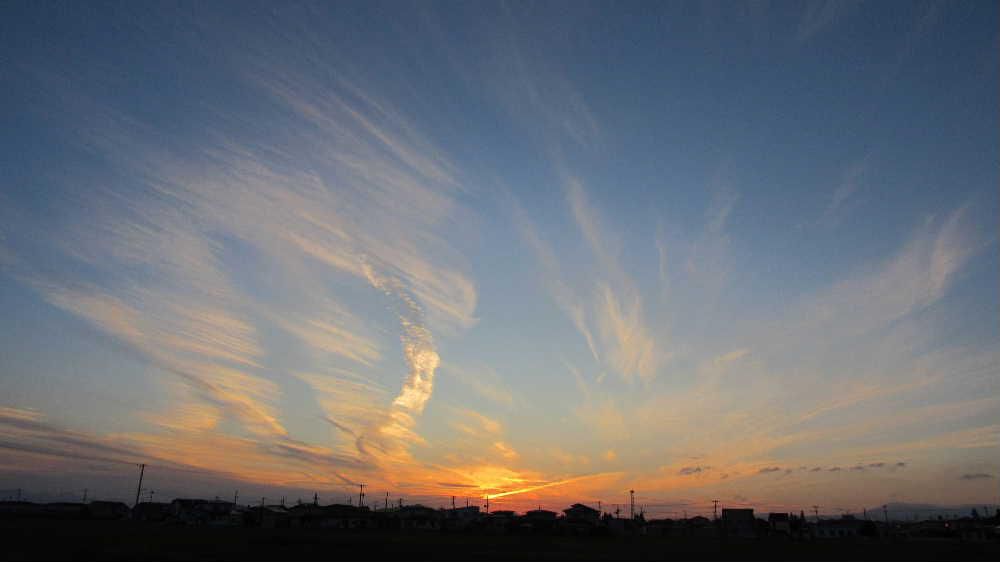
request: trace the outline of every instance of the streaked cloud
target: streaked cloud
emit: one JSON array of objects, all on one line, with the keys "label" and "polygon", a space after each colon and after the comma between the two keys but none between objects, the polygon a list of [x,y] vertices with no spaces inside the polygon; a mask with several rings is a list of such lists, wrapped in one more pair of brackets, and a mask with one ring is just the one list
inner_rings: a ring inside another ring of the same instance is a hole
[{"label": "streaked cloud", "polygon": [[719,356],[714,359],[715,365],[724,365],[738,361],[747,356],[750,352],[750,350],[746,348],[740,348]]},{"label": "streaked cloud", "polygon": [[964,480],[968,481],[975,480],[983,480],[994,479],[995,477],[994,475],[985,473],[966,473],[961,476],[959,480]]},{"label": "streaked cloud", "polygon": [[441,366],[444,373],[471,389],[478,395],[497,404],[507,407],[513,407],[516,401],[512,390],[506,385],[502,377],[493,369],[489,367],[473,367],[459,366],[446,363]]}]

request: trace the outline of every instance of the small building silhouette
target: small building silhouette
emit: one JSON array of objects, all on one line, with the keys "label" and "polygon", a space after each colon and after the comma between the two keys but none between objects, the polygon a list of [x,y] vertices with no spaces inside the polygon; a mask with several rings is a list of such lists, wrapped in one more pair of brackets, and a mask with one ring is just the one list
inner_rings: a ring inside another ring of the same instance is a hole
[{"label": "small building silhouette", "polygon": [[872,523],[849,516],[845,516],[839,519],[827,519],[821,520],[813,525],[813,537],[819,539],[835,539],[852,538],[865,535],[864,529],[865,525],[875,527]]},{"label": "small building silhouette", "polygon": [[444,512],[444,518],[443,520],[445,528],[449,530],[464,530],[469,528],[478,523],[482,518],[482,514],[478,506],[469,506],[447,509]]},{"label": "small building silhouette", "polygon": [[91,519],[109,520],[122,519],[129,517],[130,512],[129,508],[124,502],[110,501],[91,501],[87,506],[87,510]]},{"label": "small building silhouette", "polygon": [[160,502],[142,502],[132,508],[131,512],[133,520],[151,522],[162,522],[166,521],[172,517],[171,504]]},{"label": "small building silhouette", "polygon": [[754,514],[754,510],[750,508],[723,508],[721,517],[722,531],[725,536],[735,538],[755,538],[757,535],[757,524]]},{"label": "small building silhouette", "polygon": [[768,518],[769,532],[773,535],[780,535],[791,536],[792,533],[791,520],[789,513],[769,513]]},{"label": "small building silhouette", "polygon": [[556,512],[542,509],[534,509],[526,512],[519,520],[518,528],[523,531],[530,532],[539,532],[548,531],[554,528],[558,515]]},{"label": "small building silhouette", "polygon": [[442,512],[426,506],[420,505],[408,505],[398,509],[391,514],[399,520],[399,529],[411,531],[431,531],[440,530],[445,516]]},{"label": "small building silhouette", "polygon": [[598,510],[582,504],[576,503],[563,511],[567,520],[571,522],[576,522],[597,525],[600,521],[600,513]]}]

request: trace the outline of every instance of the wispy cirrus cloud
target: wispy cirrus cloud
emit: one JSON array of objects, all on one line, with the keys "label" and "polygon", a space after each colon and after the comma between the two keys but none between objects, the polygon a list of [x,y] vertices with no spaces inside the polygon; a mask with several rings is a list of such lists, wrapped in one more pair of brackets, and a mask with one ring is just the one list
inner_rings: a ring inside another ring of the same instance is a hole
[{"label": "wispy cirrus cloud", "polygon": [[468,366],[445,363],[442,367],[442,372],[470,388],[478,395],[499,405],[510,407],[514,406],[517,401],[513,392],[495,370],[486,366]]},{"label": "wispy cirrus cloud", "polygon": [[[462,191],[457,168],[400,113],[340,76],[328,85],[285,68],[270,68],[266,58],[241,67],[240,56],[231,74],[254,94],[282,108],[282,117],[264,116],[259,124],[295,132],[271,143],[235,129],[226,109],[219,109],[203,123],[209,133],[188,146],[163,148],[142,122],[100,107],[82,97],[73,103],[96,106],[98,111],[75,114],[87,124],[64,138],[69,145],[85,146],[112,174],[141,178],[137,187],[96,180],[82,206],[95,212],[76,214],[74,221],[56,225],[40,220],[22,231],[85,267],[76,271],[49,272],[15,244],[5,244],[5,268],[60,308],[83,319],[142,358],[177,375],[186,389],[172,388],[173,412],[147,412],[143,418],[165,431],[131,438],[184,455],[185,447],[208,443],[207,430],[222,432],[213,441],[253,450],[279,465],[284,457],[323,458],[348,470],[377,471],[369,451],[376,449],[403,463],[409,443],[420,441],[413,428],[431,395],[439,358],[432,329],[456,332],[475,324],[476,284],[462,271],[463,263],[434,229],[457,209],[456,195]],[[309,384],[334,431],[334,448],[299,443],[291,437],[279,403],[286,374]],[[392,310],[398,324],[374,331],[330,291],[330,279],[367,287],[375,301]],[[383,366],[386,344],[372,335],[397,331],[407,371],[393,399],[380,377],[350,371],[351,364],[369,371]],[[304,351],[301,364],[333,359],[334,367],[300,368],[274,373],[275,332],[291,335]]]},{"label": "wispy cirrus cloud", "polygon": [[661,358],[659,348],[654,341],[646,324],[641,296],[633,281],[619,264],[616,238],[603,227],[597,211],[589,201],[582,184],[578,179],[571,177],[564,180],[567,199],[577,225],[595,255],[601,272],[606,281],[598,282],[593,310],[607,359],[614,368],[625,377],[637,375],[643,378],[653,377],[660,364]]},{"label": "wispy cirrus cloud", "polygon": [[[575,222],[595,258],[599,271],[592,286],[584,289],[573,288],[563,279],[558,259],[519,206],[515,204],[514,213],[522,238],[532,249],[542,269],[543,282],[556,302],[583,337],[594,359],[603,362],[627,379],[636,376],[646,380],[654,375],[662,362],[662,353],[654,340],[646,323],[642,297],[631,278],[619,264],[614,237],[608,235],[594,207],[590,204],[579,180],[570,177],[565,180],[566,198]],[[589,293],[590,299],[583,297]]]},{"label": "wispy cirrus cloud", "polygon": [[454,428],[468,435],[475,437],[487,437],[500,435],[503,431],[503,426],[501,422],[475,411],[467,409],[457,409],[455,419],[451,424]]},{"label": "wispy cirrus cloud", "polygon": [[827,30],[846,17],[858,6],[859,2],[851,0],[810,0],[802,5],[803,11],[795,33],[795,39],[800,42],[807,41]]},{"label": "wispy cirrus cloud", "polygon": [[587,311],[584,301],[571,286],[566,283],[563,279],[559,262],[551,248],[542,238],[521,207],[515,202],[513,206],[514,221],[517,226],[522,239],[533,251],[538,262],[542,269],[542,280],[557,305],[569,318],[577,330],[583,337],[591,354],[595,361],[600,361],[600,353],[597,346],[597,342],[593,334],[587,319]]}]

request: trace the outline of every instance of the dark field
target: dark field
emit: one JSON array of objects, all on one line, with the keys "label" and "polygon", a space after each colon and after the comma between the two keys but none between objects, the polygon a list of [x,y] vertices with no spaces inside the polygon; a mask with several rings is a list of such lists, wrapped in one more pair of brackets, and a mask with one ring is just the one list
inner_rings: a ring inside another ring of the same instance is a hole
[{"label": "dark field", "polygon": [[457,534],[417,534],[347,533],[313,529],[271,529],[187,527],[167,527],[128,522],[9,520],[0,521],[1,560],[915,560],[1000,560],[1000,543],[918,540],[891,543],[875,541],[792,542],[772,540],[723,542],[659,537],[492,536]]}]

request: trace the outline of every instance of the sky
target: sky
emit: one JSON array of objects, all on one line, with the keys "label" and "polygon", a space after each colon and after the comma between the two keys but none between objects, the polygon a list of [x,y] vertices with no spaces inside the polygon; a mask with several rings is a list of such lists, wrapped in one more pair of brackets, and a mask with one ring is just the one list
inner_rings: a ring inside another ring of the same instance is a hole
[{"label": "sky", "polygon": [[0,495],[69,499],[87,490],[91,498],[134,500],[139,463],[146,463],[143,497],[304,498],[346,503],[364,482],[369,502],[490,503],[492,509],[563,508],[578,501],[611,510],[635,490],[637,505],[655,517],[711,512],[711,500],[760,510],[846,512],[891,502],[996,504],[1000,495],[1000,265],[998,259],[998,6],[994,2],[514,3],[70,3],[6,2],[0,16]]}]

